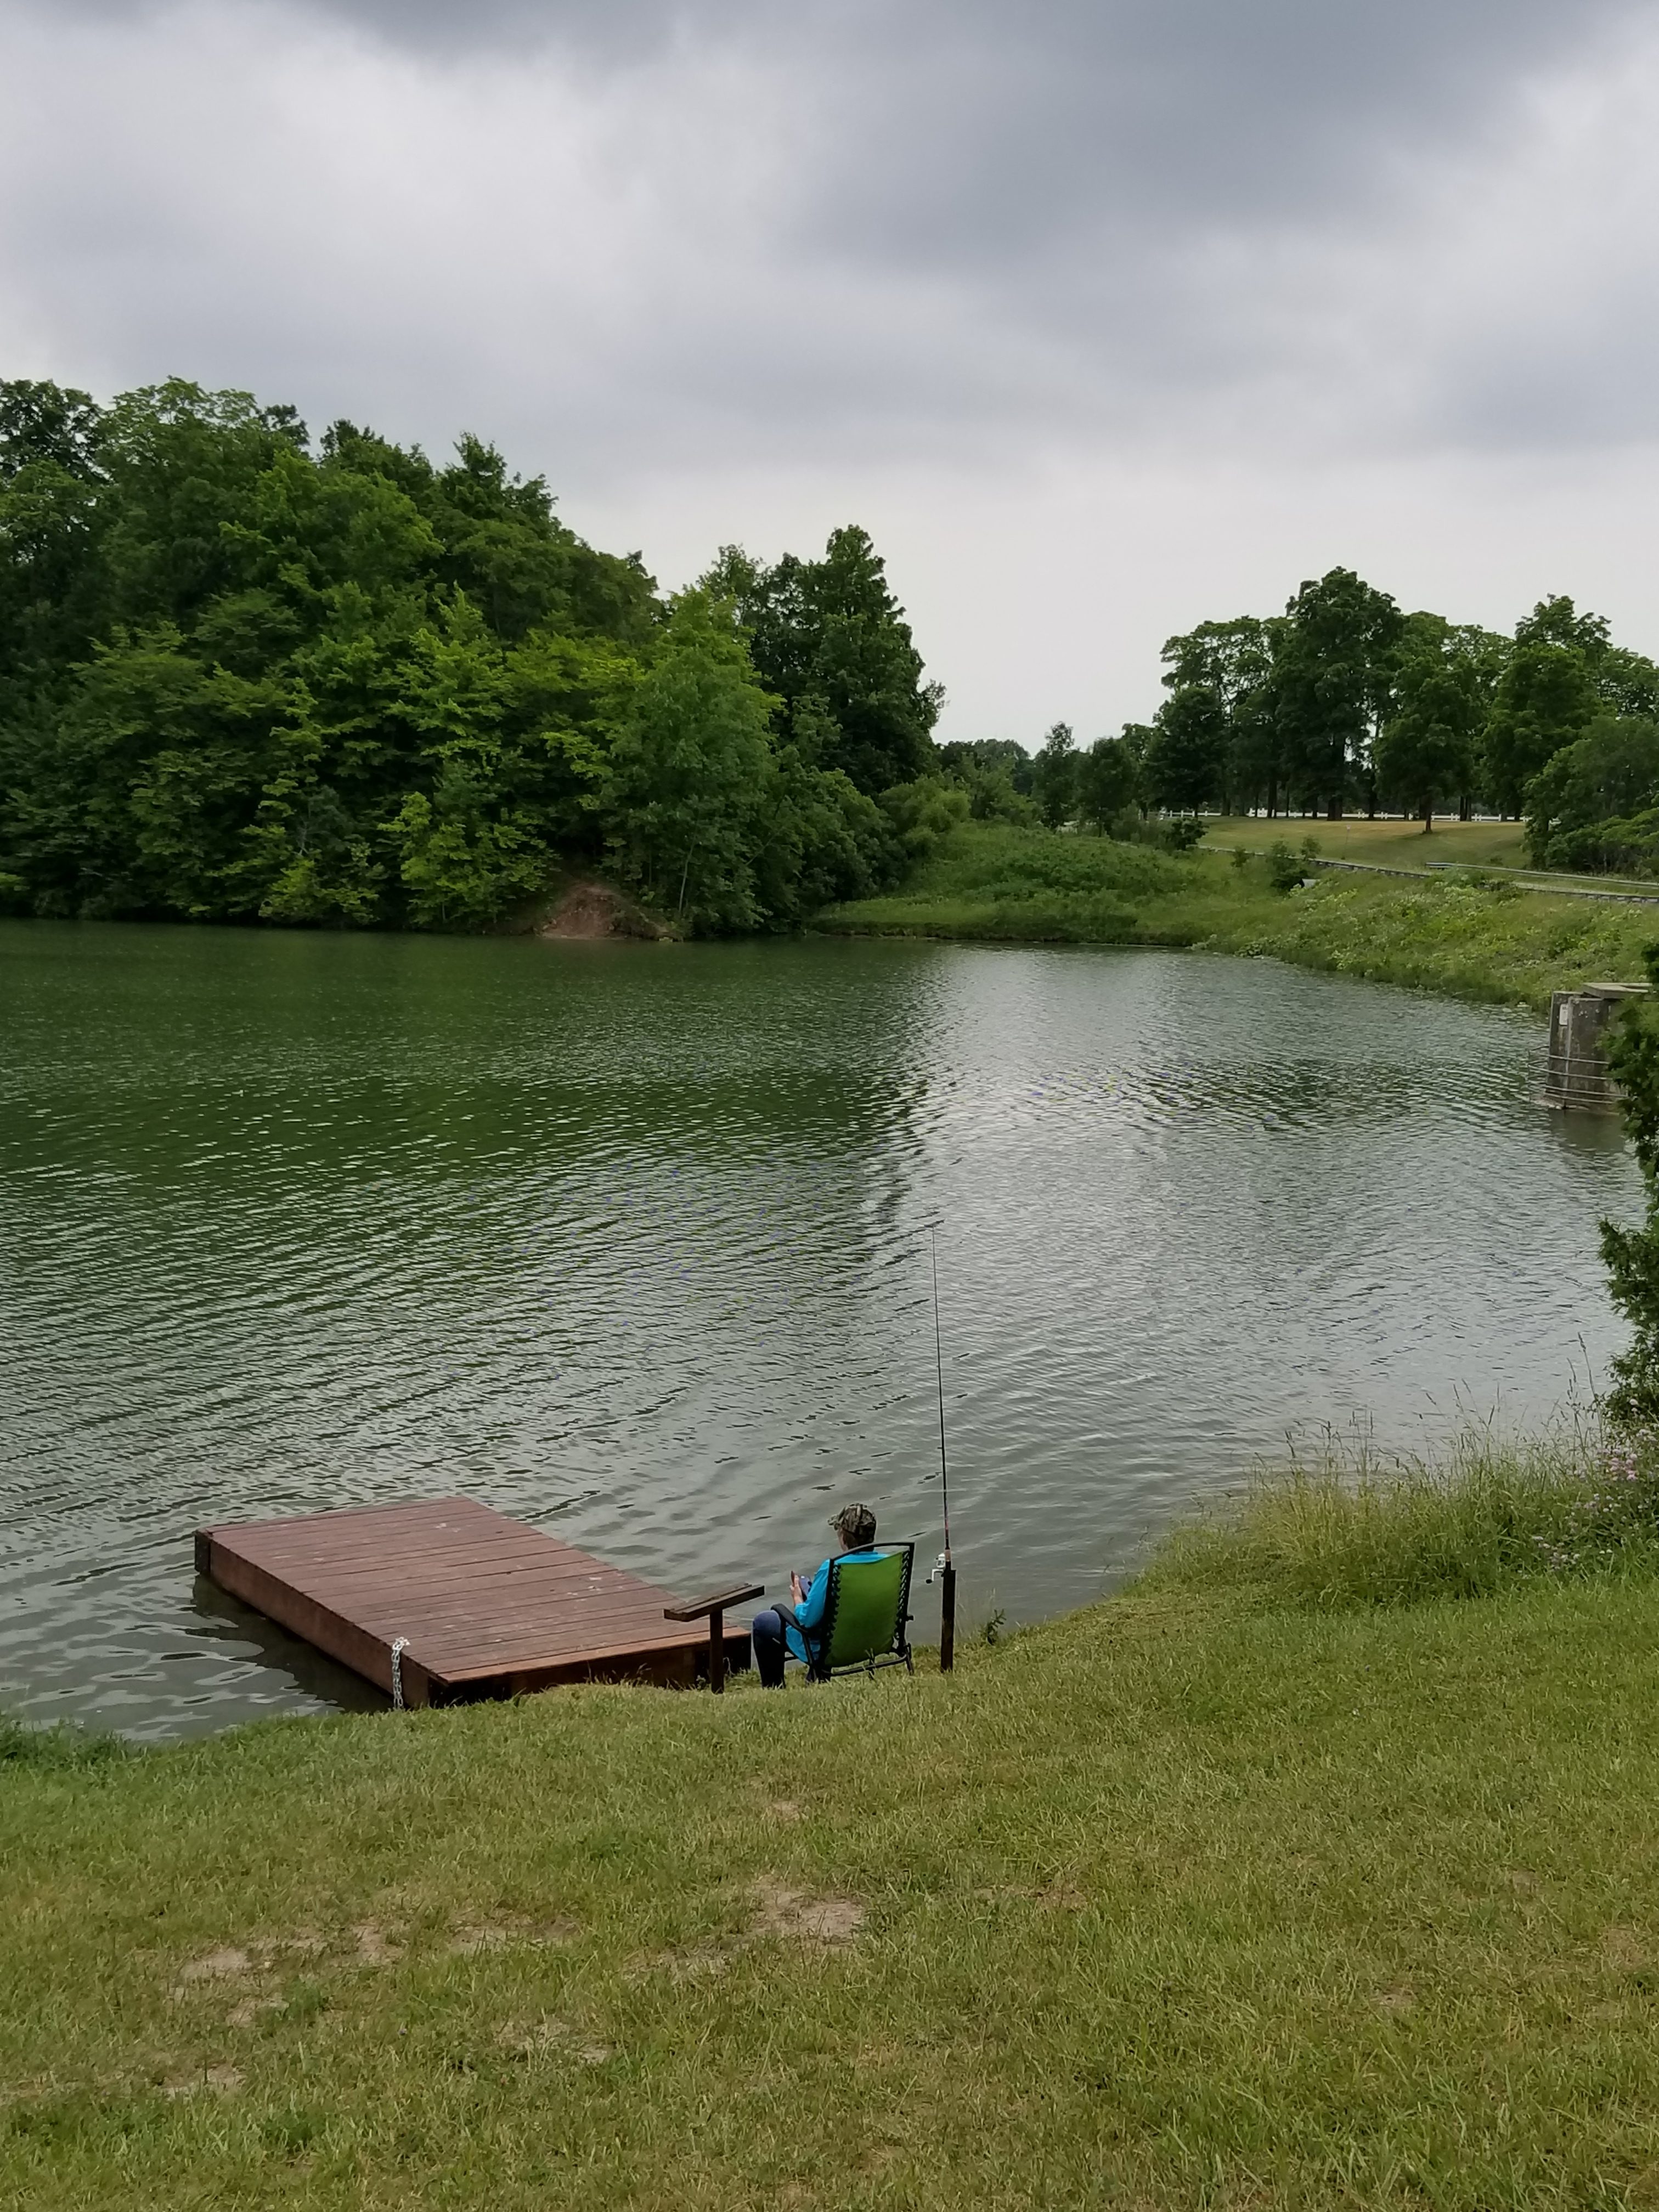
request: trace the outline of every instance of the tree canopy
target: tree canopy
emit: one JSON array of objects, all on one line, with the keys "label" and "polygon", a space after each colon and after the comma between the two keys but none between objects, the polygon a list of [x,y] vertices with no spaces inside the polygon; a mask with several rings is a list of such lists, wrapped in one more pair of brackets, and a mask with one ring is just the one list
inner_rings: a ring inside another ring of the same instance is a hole
[{"label": "tree canopy", "polygon": [[820,561],[787,556],[769,570],[728,550],[702,587],[665,601],[638,557],[595,550],[560,520],[544,480],[515,475],[498,450],[468,434],[445,465],[343,420],[313,441],[293,410],[175,380],[99,403],[46,382],[0,383],[0,903],[21,912],[452,928],[495,925],[574,869],[603,866],[691,928],[782,927],[828,900],[881,888],[906,862],[904,836],[882,794],[939,770],[930,733],[940,703],[866,534],[837,530]]},{"label": "tree canopy", "polygon": [[347,927],[490,927],[530,914],[572,872],[601,868],[688,930],[789,927],[828,902],[884,889],[962,817],[1175,838],[1202,811],[1398,806],[1525,812],[1534,858],[1577,866],[1659,867],[1659,669],[1565,596],[1541,599],[1508,637],[1398,605],[1347,568],[1303,583],[1279,615],[1206,620],[1164,643],[1164,701],[1152,721],[1089,743],[1055,721],[1034,753],[1008,736],[933,744],[941,703],[869,535],[852,524],[832,532],[821,556],[763,562],[727,545],[694,589],[665,599],[638,556],[593,548],[560,519],[549,487],[468,433],[443,463],[343,419],[313,440],[293,409],[175,380],[100,402],[50,381],[0,382],[0,910],[60,916],[143,916]]},{"label": "tree canopy", "polygon": [[[1426,611],[1403,614],[1394,600],[1346,568],[1302,584],[1280,617],[1207,620],[1164,644],[1165,698],[1151,726],[1126,725],[1120,739],[1137,765],[1133,799],[1167,813],[1403,807],[1431,823],[1436,809],[1486,807],[1534,820],[1533,847],[1562,856],[1569,832],[1579,854],[1628,854],[1643,840],[1659,854],[1659,831],[1644,817],[1627,836],[1593,837],[1584,773],[1577,774],[1571,800],[1560,795],[1577,739],[1610,720],[1626,726],[1626,763],[1648,757],[1632,729],[1659,720],[1659,668],[1647,657],[1613,643],[1607,622],[1561,595],[1540,600],[1508,637]],[[1659,775],[1597,784],[1609,811],[1631,817],[1659,805]],[[1088,779],[1081,769],[1071,795],[1079,819],[1103,822],[1102,803],[1083,803]]]}]

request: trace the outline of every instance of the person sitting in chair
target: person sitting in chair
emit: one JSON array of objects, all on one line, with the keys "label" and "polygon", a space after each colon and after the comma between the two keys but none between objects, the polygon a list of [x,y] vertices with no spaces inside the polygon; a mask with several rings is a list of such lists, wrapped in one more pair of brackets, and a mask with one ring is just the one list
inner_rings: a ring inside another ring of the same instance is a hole
[{"label": "person sitting in chair", "polygon": [[[750,1626],[753,1650],[762,1686],[767,1688],[782,1686],[788,1657],[805,1662],[810,1659],[807,1640],[823,1619],[832,1561],[825,1559],[808,1587],[793,1571],[791,1577],[792,1607],[786,1620],[782,1609],[769,1608],[757,1614]],[[856,1503],[842,1507],[829,1522],[841,1538],[841,1556],[859,1559],[881,1557],[875,1550],[876,1516],[866,1504]]]}]

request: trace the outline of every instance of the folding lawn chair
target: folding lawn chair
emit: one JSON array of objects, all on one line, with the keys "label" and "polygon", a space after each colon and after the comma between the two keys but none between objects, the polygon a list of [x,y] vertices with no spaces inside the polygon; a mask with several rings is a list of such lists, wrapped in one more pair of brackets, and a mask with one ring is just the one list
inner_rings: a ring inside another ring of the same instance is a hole
[{"label": "folding lawn chair", "polygon": [[811,1632],[801,1629],[792,1607],[778,1605],[778,1613],[800,1633],[809,1652],[809,1679],[820,1682],[860,1670],[872,1675],[878,1668],[902,1664],[914,1673],[913,1658],[906,1634],[915,1549],[914,1540],[883,1547],[879,1557],[869,1559],[845,1556],[831,1560],[824,1611],[819,1625]]}]

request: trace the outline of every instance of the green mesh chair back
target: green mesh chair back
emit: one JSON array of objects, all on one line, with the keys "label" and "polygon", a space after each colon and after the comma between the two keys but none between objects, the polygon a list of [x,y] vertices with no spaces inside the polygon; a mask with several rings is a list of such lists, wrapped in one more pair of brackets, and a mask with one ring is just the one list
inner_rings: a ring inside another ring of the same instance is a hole
[{"label": "green mesh chair back", "polygon": [[811,1674],[821,1680],[854,1669],[873,1673],[878,1666],[902,1664],[914,1672],[906,1632],[915,1546],[908,1542],[885,1548],[873,1559],[843,1558],[832,1561],[823,1622],[812,1641]]}]

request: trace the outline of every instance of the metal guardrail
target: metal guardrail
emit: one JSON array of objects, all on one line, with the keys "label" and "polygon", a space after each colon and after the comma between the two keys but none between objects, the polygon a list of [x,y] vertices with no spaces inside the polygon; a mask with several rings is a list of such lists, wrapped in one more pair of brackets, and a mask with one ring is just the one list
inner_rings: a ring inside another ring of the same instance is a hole
[{"label": "metal guardrail", "polygon": [[[1480,872],[1499,874],[1534,880],[1550,876],[1553,871],[1537,866],[1523,866],[1494,862],[1443,860],[1425,860],[1422,865],[1429,871],[1444,871],[1462,868],[1478,869]],[[1655,882],[1655,878],[1623,876],[1607,873],[1602,880],[1610,885],[1632,887],[1640,890]],[[1563,872],[1570,879],[1579,880],[1593,871]]]},{"label": "metal guardrail", "polygon": [[[1659,887],[1651,894],[1606,891],[1585,886],[1517,879],[1514,888],[1549,896],[1574,897],[1595,901],[1659,906]],[[1309,858],[1309,865],[1320,867],[1372,873],[1418,881],[1434,881],[1433,871],[1462,866],[1481,868],[1482,863],[1430,862],[1422,869],[1397,868],[1332,857],[1315,855]]]}]

